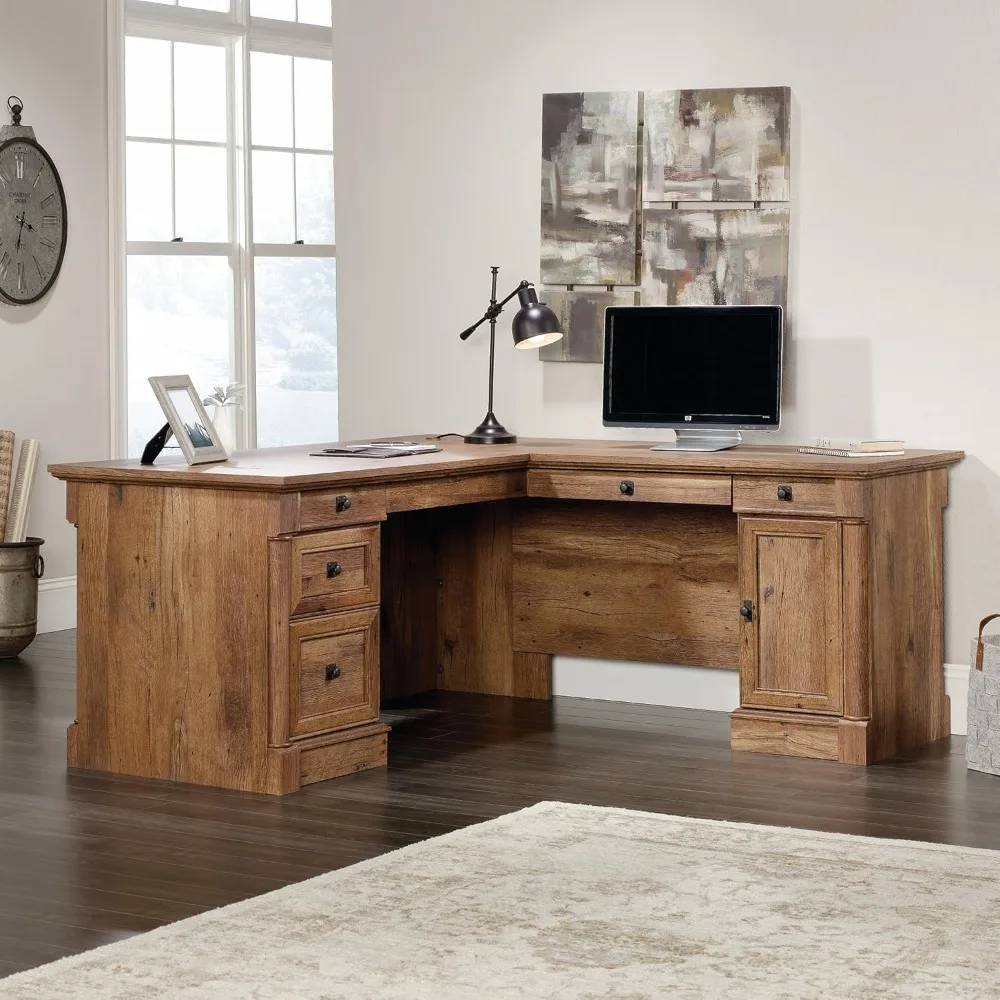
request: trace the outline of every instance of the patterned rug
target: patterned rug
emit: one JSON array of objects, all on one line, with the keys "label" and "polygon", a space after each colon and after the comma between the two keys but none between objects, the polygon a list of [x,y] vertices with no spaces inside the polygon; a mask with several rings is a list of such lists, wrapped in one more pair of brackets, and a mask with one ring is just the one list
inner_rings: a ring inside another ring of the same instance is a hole
[{"label": "patterned rug", "polygon": [[543,804],[0,981],[3,1000],[195,998],[438,1000],[449,998],[755,998],[980,998],[1000,996],[1000,853],[719,822],[558,803]]}]

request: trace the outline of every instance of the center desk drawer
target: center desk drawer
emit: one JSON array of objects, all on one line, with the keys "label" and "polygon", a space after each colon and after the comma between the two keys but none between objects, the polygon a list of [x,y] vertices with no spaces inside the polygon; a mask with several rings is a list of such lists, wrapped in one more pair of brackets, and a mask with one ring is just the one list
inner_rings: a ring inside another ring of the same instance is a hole
[{"label": "center desk drawer", "polygon": [[291,541],[290,554],[291,561],[289,614],[293,616],[379,603],[380,594],[380,525],[366,525],[358,527],[294,536]]},{"label": "center desk drawer", "polygon": [[702,476],[671,474],[644,474],[591,472],[539,469],[528,469],[528,496],[535,497],[636,502],[649,502],[730,506],[732,499],[732,481],[730,476]]},{"label": "center desk drawer", "polygon": [[290,626],[290,736],[298,738],[377,719],[379,696],[379,613],[377,607],[364,610],[293,622]]},{"label": "center desk drawer", "polygon": [[836,517],[867,518],[870,511],[870,493],[868,484],[860,480],[834,479],[813,479],[797,480],[774,477],[733,477],[733,510],[739,513],[758,513],[820,515]]}]

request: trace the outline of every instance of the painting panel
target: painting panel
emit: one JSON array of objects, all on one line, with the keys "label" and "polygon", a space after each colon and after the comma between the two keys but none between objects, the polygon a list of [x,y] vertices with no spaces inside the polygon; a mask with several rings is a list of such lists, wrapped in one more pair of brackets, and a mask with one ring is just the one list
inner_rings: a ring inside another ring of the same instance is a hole
[{"label": "painting panel", "polygon": [[669,210],[646,213],[644,218],[642,304],[654,305],[786,305],[789,232],[789,213],[786,207],[754,210]]},{"label": "painting panel", "polygon": [[642,199],[645,205],[676,201],[788,201],[790,197],[790,87],[684,90],[644,93],[645,190]]},{"label": "painting panel", "polygon": [[542,361],[559,361],[603,363],[604,351],[604,328],[605,310],[610,306],[631,306],[639,304],[639,293],[636,289],[615,291],[598,289],[546,290],[544,296],[549,306],[557,315],[564,335],[560,341],[540,349],[539,356]]},{"label": "painting panel", "polygon": [[590,92],[543,95],[542,135],[541,281],[552,284],[637,284],[636,242],[637,238],[638,92]]}]

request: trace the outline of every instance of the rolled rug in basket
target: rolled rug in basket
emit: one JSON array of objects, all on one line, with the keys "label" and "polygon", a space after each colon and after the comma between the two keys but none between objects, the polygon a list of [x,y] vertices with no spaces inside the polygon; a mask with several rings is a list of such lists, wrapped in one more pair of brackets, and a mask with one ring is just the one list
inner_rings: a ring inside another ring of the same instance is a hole
[{"label": "rolled rug in basket", "polygon": [[978,638],[972,641],[972,661],[969,677],[968,700],[968,721],[966,747],[967,765],[969,769],[1000,775],[1000,635],[983,636],[984,627],[992,621],[1000,618],[1000,614],[994,614],[983,619],[979,626]]},{"label": "rolled rug in basket", "polygon": [[24,542],[26,538],[31,496],[38,461],[39,445],[38,440],[24,439],[20,447],[16,477],[11,495],[10,507],[4,539],[5,542]]},{"label": "rolled rug in basket", "polygon": [[13,431],[0,429],[0,543],[5,539],[6,527],[8,517],[9,499],[14,458],[15,436]]}]

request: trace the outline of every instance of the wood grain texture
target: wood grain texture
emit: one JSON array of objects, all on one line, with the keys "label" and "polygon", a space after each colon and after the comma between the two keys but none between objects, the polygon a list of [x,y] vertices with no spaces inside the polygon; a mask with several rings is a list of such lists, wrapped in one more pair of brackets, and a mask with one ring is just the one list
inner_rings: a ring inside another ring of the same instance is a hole
[{"label": "wood grain texture", "polygon": [[742,623],[741,664],[741,705],[746,706],[840,714],[843,708],[843,656],[841,524],[834,521],[740,517],[740,599],[753,601],[752,621]]},{"label": "wood grain texture", "polygon": [[360,726],[355,729],[338,732],[336,741],[301,749],[299,781],[303,786],[364,770],[386,766],[388,742],[387,737],[389,727],[379,722],[371,726]]},{"label": "wood grain texture", "polygon": [[326,612],[378,603],[380,595],[380,526],[366,525],[360,527],[297,535],[290,541],[291,575],[291,592],[289,602],[289,614],[294,616]]},{"label": "wood grain texture", "polygon": [[[310,456],[316,445],[238,453],[225,463],[189,467],[181,463],[164,462],[148,468],[133,460],[50,465],[49,470],[58,479],[266,491],[310,490],[413,482],[420,479],[510,469],[546,468],[639,473],[646,472],[704,475],[793,476],[799,479],[824,478],[859,479],[946,467],[963,459],[964,452],[911,450],[899,457],[844,459],[799,454],[794,446],[746,446],[715,453],[653,452],[645,442],[524,439],[513,445],[477,446],[450,440],[437,441],[441,452],[388,460],[372,460]],[[336,526],[327,523],[303,526],[303,530]]]},{"label": "wood grain texture", "polygon": [[843,556],[844,688],[844,716],[853,720],[865,720],[871,718],[871,597],[870,584],[871,572],[870,525],[847,523],[842,526]]},{"label": "wood grain texture", "polygon": [[436,512],[418,510],[413,512],[391,514],[381,527],[381,696],[383,702],[436,689],[438,682],[438,582]]},{"label": "wood grain texture", "polygon": [[840,763],[865,766],[874,762],[874,727],[870,720],[855,720],[841,718],[838,725],[838,759]]},{"label": "wood grain texture", "polygon": [[784,755],[836,761],[839,756],[839,720],[777,712],[755,711],[742,708],[731,713],[731,749],[737,751]]},{"label": "wood grain texture", "polygon": [[[543,469],[529,469],[528,474],[528,495],[532,497],[613,501],[626,503],[647,502],[732,506],[732,480],[730,476],[656,475],[635,475],[626,470],[608,473],[598,473]],[[632,492],[623,492],[623,484]]]},{"label": "wood grain texture", "polygon": [[872,717],[875,728],[875,759],[880,759],[946,736],[950,729],[950,702],[944,691],[943,589],[943,508],[947,503],[947,479],[944,470],[885,478],[873,484],[873,523],[871,539],[872,671]]},{"label": "wood grain texture", "polygon": [[470,503],[496,501],[521,497],[526,494],[525,473],[521,467],[484,473],[431,478],[390,485],[386,489],[386,508],[391,512],[444,507]]},{"label": "wood grain texture", "polygon": [[72,738],[72,761],[78,767],[251,791],[267,784],[267,701],[268,497],[262,494],[87,483],[78,488],[78,723]]},{"label": "wood grain texture", "polygon": [[303,532],[383,521],[386,517],[385,490],[379,487],[345,487],[326,490],[307,491],[300,494],[297,530]]},{"label": "wood grain texture", "polygon": [[510,502],[499,502],[458,507],[438,512],[438,617],[440,689],[544,699],[551,697],[551,650],[514,651],[512,511]]},{"label": "wood grain texture", "polygon": [[[771,513],[781,516],[796,515],[865,518],[870,514],[870,489],[865,482],[854,479],[796,479],[789,477],[736,477],[733,482],[733,509],[741,513]],[[779,489],[784,497],[791,491],[790,499],[781,499]]]},{"label": "wood grain texture", "polygon": [[[377,608],[367,608],[356,611],[296,620],[289,625],[290,650],[290,734],[293,739],[377,719],[379,707],[379,614]],[[328,667],[339,671],[336,677],[328,678]]]},{"label": "wood grain texture", "polygon": [[728,511],[711,507],[661,506],[536,500],[517,505],[514,514],[514,643],[517,650],[737,669],[738,664],[737,519]]}]

